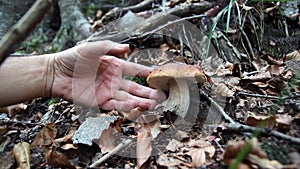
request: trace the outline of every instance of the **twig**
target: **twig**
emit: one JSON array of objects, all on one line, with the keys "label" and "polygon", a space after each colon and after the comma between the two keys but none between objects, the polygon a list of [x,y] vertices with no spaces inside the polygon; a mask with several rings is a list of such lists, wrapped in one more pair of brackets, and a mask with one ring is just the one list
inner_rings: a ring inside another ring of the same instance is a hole
[{"label": "twig", "polygon": [[242,95],[254,97],[266,98],[273,99],[280,99],[280,97],[276,96],[271,96],[265,95],[255,94],[242,92],[238,92],[237,95]]},{"label": "twig", "polygon": [[236,124],[225,124],[226,131],[227,130],[228,130],[240,132],[252,132],[257,131],[261,134],[269,136],[273,136],[282,139],[286,139],[284,140],[290,141],[297,144],[300,144],[300,139],[298,138],[293,137],[277,131],[273,130],[272,130],[265,128],[254,127],[238,123],[234,123]]},{"label": "twig", "polygon": [[156,28],[148,32],[146,32],[141,35],[133,36],[134,37],[129,37],[125,39],[118,43],[125,43],[131,40],[138,39],[145,37],[149,37],[156,32],[157,32],[162,29],[166,27],[174,24],[179,22],[191,19],[200,18],[206,16],[203,14],[198,14],[200,15],[188,16],[190,17],[185,17],[172,21],[167,22],[167,23]]},{"label": "twig", "polygon": [[51,0],[37,0],[33,5],[26,13],[15,25],[10,28],[8,32],[4,35],[0,42],[0,64],[6,59],[14,48],[16,48],[19,43],[25,39],[30,32],[30,31],[34,29],[37,24],[42,20],[44,16],[48,11],[51,8],[52,2]]},{"label": "twig", "polygon": [[102,163],[107,160],[112,156],[118,152],[122,150],[127,147],[131,142],[132,144],[132,140],[130,139],[128,139],[124,141],[117,146],[111,151],[106,154],[102,157],[96,161],[91,165],[89,166],[92,167],[96,167],[100,165]]},{"label": "twig", "polygon": [[300,94],[297,94],[289,96],[282,96],[284,97],[276,96],[271,96],[265,95],[255,94],[242,92],[238,92],[237,95],[242,95],[254,97],[266,98],[273,99],[280,99],[284,100],[297,98],[300,97]]},{"label": "twig", "polygon": [[212,106],[214,106],[218,112],[222,114],[224,118],[230,122],[231,124],[235,124],[236,122],[228,115],[227,114],[219,104],[217,103],[210,97],[205,93],[203,92],[200,93],[204,96],[211,102]]}]

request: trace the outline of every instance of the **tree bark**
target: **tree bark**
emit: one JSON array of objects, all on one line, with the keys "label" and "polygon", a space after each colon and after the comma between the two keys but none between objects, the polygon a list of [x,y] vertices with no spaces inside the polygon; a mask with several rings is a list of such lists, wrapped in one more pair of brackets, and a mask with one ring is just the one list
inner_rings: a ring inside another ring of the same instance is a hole
[{"label": "tree bark", "polygon": [[60,12],[61,21],[61,25],[54,40],[53,44],[55,44],[57,48],[57,51],[60,51],[66,49],[75,45],[77,41],[83,40],[92,34],[89,30],[89,29],[91,25],[90,25],[85,17],[80,10],[81,4],[79,0],[59,0],[58,3],[59,8]]}]

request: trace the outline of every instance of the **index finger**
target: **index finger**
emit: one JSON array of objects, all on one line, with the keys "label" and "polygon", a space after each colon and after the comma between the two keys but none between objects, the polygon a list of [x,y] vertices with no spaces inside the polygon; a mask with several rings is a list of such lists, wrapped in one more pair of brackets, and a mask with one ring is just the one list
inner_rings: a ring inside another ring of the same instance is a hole
[{"label": "index finger", "polygon": [[125,61],[123,60],[122,66],[123,72],[124,75],[133,76],[147,77],[151,72],[154,69],[150,67],[149,67],[139,64],[131,62]]}]

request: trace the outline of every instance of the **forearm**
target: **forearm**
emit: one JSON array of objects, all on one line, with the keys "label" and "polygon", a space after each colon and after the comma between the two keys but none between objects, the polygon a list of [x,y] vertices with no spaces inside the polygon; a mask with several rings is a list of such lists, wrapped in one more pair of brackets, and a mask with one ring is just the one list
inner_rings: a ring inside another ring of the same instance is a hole
[{"label": "forearm", "polygon": [[52,57],[51,55],[41,55],[43,56],[21,57],[11,57],[7,58],[5,62],[0,65],[0,107],[17,103],[27,101],[34,98],[41,97],[46,97],[51,95],[51,90],[53,78],[53,68],[51,63]]}]

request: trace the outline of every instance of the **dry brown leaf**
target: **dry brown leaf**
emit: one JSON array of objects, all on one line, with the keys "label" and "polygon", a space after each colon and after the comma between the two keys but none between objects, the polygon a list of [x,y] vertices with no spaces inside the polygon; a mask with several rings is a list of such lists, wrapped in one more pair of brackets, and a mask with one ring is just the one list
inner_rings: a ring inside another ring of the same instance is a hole
[{"label": "dry brown leaf", "polygon": [[249,114],[246,119],[245,122],[245,124],[252,126],[256,126],[265,127],[270,129],[274,129],[276,126],[276,117],[274,116],[268,116],[256,115],[252,113],[249,112]]},{"label": "dry brown leaf", "polygon": [[216,90],[216,93],[220,94],[222,96],[228,97],[232,97],[234,94],[234,92],[227,87],[224,83],[219,83],[218,86],[217,85],[215,92]]},{"label": "dry brown leaf", "polygon": [[152,148],[151,144],[152,140],[150,128],[146,125],[140,124],[139,123],[135,126],[135,130],[137,134],[137,146],[136,150],[137,164],[138,168],[141,168],[143,164],[147,161],[150,156],[151,156]]},{"label": "dry brown leaf", "polygon": [[65,136],[60,138],[55,139],[54,142],[59,143],[71,143],[72,142],[72,138],[74,133],[70,133]]},{"label": "dry brown leaf", "polygon": [[286,54],[285,59],[286,61],[291,60],[300,60],[300,50],[294,50],[293,52]]},{"label": "dry brown leaf", "polygon": [[209,142],[202,140],[191,140],[188,144],[189,147],[193,147],[200,148],[204,149],[207,154],[208,154],[210,158],[212,158],[215,152],[215,150],[214,146],[212,146]]},{"label": "dry brown leaf", "polygon": [[50,148],[51,149],[45,149],[45,155],[46,163],[52,166],[57,167],[65,168],[70,169],[76,169],[76,167],[71,164],[67,158],[66,155],[54,149]]},{"label": "dry brown leaf", "polygon": [[268,82],[255,82],[251,83],[261,88],[265,88],[269,86]]},{"label": "dry brown leaf", "polygon": [[150,128],[152,139],[156,138],[161,132],[161,121],[158,119],[157,119],[153,121],[148,123],[148,125]]},{"label": "dry brown leaf", "polygon": [[284,68],[279,66],[280,65],[272,65],[268,66],[268,68],[269,72],[273,75],[277,75],[275,76],[282,74],[284,70]]},{"label": "dry brown leaf", "polygon": [[143,112],[147,109],[145,109],[141,107],[136,107],[138,108],[135,108],[131,110],[129,111],[131,112],[122,112],[124,116],[125,119],[132,121],[136,120],[142,113],[143,115]]},{"label": "dry brown leaf", "polygon": [[0,135],[1,137],[7,132],[8,128],[8,126],[6,125],[1,125],[0,128]]},{"label": "dry brown leaf", "polygon": [[[229,141],[225,149],[224,158],[223,156],[224,161],[227,165],[229,164],[228,161],[235,158],[236,156],[242,148],[246,145],[246,141],[242,140],[240,141]],[[262,151],[258,145],[257,140],[258,139],[254,138],[250,140],[251,145],[251,149],[249,153],[253,153],[257,155],[262,158],[266,158],[267,157],[265,152]]]},{"label": "dry brown leaf", "polygon": [[192,166],[195,167],[199,167],[203,165],[207,165],[214,154],[215,153],[215,149],[212,145],[201,148],[194,148],[190,150],[187,154],[189,154],[191,156],[192,160]]},{"label": "dry brown leaf", "polygon": [[257,81],[265,81],[271,79],[271,73],[267,71],[268,72],[260,72],[254,75],[248,76],[246,76],[242,79],[246,80]]},{"label": "dry brown leaf", "polygon": [[27,107],[28,106],[23,103],[18,104],[4,107],[1,108],[0,106],[0,112],[7,113],[9,117],[12,117],[16,114],[26,109]]},{"label": "dry brown leaf", "polygon": [[43,128],[36,136],[31,145],[32,146],[43,146],[52,144],[56,136],[57,132],[57,131],[56,127],[54,123],[50,123],[43,127]]},{"label": "dry brown leaf", "polygon": [[289,131],[292,123],[293,118],[290,115],[286,114],[278,114],[276,115],[277,119],[276,117],[277,126],[278,130],[283,131]]},{"label": "dry brown leaf", "polygon": [[167,150],[173,152],[175,152],[178,148],[179,147],[183,146],[182,145],[182,143],[174,139],[172,139],[168,144],[166,147]]},{"label": "dry brown leaf", "polygon": [[[250,151],[248,153],[244,159],[239,165],[238,168],[252,168],[252,165],[258,165],[254,162],[255,163],[249,163],[249,155],[252,156],[256,156],[258,160],[259,159],[263,159],[267,160],[267,156],[265,152],[260,148],[258,143],[257,138],[251,138],[253,139],[249,140],[251,147]],[[227,146],[226,145],[225,152],[223,158],[224,163],[228,166],[229,166],[235,162],[235,159],[238,154],[244,147],[247,143],[246,141],[240,140],[242,141],[234,142],[230,141]]]},{"label": "dry brown leaf", "polygon": [[269,160],[265,158],[261,158],[256,155],[250,154],[247,156],[247,160],[248,160],[253,164],[257,165],[260,168],[275,169],[279,169],[283,168],[283,165],[281,164],[277,161],[273,160]]},{"label": "dry brown leaf", "polygon": [[174,7],[179,4],[184,2],[187,0],[171,0],[169,5],[168,6],[172,8],[173,7]]},{"label": "dry brown leaf", "polygon": [[107,128],[109,129],[104,129],[102,132],[99,142],[99,146],[101,150],[101,151],[103,154],[113,150],[115,147],[115,139],[116,139],[114,135],[115,131],[112,127]]},{"label": "dry brown leaf", "polygon": [[215,148],[209,143],[203,140],[190,140],[188,144],[188,147],[190,147],[190,149],[186,154],[190,156],[192,160],[192,164],[191,162],[192,167],[199,167],[203,165],[208,164],[210,160],[213,156],[215,152]]},{"label": "dry brown leaf", "polygon": [[244,4],[242,4],[242,9],[248,11],[252,9],[253,9],[253,7],[247,6]]},{"label": "dry brown leaf", "polygon": [[18,168],[25,169],[30,169],[30,144],[26,142],[22,142],[20,143],[19,143],[15,145],[14,144],[13,153],[14,157],[16,160],[18,164]]},{"label": "dry brown leaf", "polygon": [[161,154],[157,160],[156,162],[161,166],[169,167],[173,167],[178,166],[183,163],[182,161],[176,158],[173,157],[175,156],[170,156],[167,154]]},{"label": "dry brown leaf", "polygon": [[74,149],[74,150],[78,149],[78,146],[73,144],[68,143],[60,147],[62,150],[67,150]]},{"label": "dry brown leaf", "polygon": [[176,135],[176,139],[180,141],[182,141],[190,138],[189,134],[186,132],[179,130],[177,130]]},{"label": "dry brown leaf", "polygon": [[191,162],[192,167],[199,167],[205,164],[206,160],[206,157],[205,150],[201,148],[194,148],[190,150],[189,150],[187,154],[192,158],[192,164]]},{"label": "dry brown leaf", "polygon": [[265,158],[261,158],[256,155],[250,154],[248,154],[247,159],[248,160],[253,164],[255,164],[260,168],[277,169],[283,168],[283,165],[278,162],[279,161],[271,160],[271,161]]},{"label": "dry brown leaf", "polygon": [[271,12],[272,11],[277,8],[280,4],[280,2],[277,2],[274,6],[264,9],[264,12],[267,13]]}]

